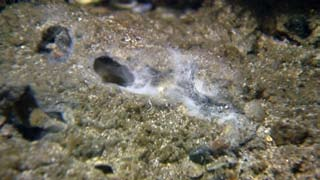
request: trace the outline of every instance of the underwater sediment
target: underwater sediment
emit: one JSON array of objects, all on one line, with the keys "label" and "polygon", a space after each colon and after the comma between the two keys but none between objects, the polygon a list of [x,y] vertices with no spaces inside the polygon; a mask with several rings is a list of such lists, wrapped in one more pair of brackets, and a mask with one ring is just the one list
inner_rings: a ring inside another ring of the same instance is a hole
[{"label": "underwater sediment", "polygon": [[[152,7],[137,12],[131,1],[115,1],[117,6],[127,6],[121,9],[103,2],[85,7],[70,1],[7,2],[0,13],[0,173],[1,179],[217,179],[320,179],[320,155],[319,134],[320,88],[319,13],[307,6],[300,11],[284,4],[265,0],[262,7],[241,1],[231,2],[226,0],[208,1],[189,1],[185,4],[181,1],[158,1],[136,1],[140,5],[152,3]],[[284,11],[278,7],[265,12],[275,4],[283,6]]]}]

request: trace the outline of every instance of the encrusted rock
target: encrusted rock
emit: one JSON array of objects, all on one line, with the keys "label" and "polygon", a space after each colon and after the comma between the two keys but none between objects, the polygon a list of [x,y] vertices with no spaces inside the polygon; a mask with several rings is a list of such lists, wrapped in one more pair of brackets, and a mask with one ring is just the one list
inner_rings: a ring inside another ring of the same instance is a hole
[{"label": "encrusted rock", "polygon": [[192,162],[203,165],[208,163],[212,161],[213,157],[212,158],[213,150],[207,146],[201,146],[193,150],[189,153],[189,158]]},{"label": "encrusted rock", "polygon": [[261,101],[256,100],[252,100],[254,101],[251,101],[245,104],[245,105],[244,109],[246,116],[258,122],[264,121],[263,120],[265,116],[265,113],[263,108],[261,104]]}]

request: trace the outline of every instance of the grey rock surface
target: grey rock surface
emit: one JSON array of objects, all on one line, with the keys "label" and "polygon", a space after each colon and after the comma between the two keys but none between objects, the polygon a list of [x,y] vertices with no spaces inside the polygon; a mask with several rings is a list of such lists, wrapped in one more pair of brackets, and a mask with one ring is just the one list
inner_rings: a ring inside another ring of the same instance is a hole
[{"label": "grey rock surface", "polygon": [[[6,6],[0,13],[0,177],[4,179],[201,179],[320,179],[320,153],[319,122],[320,90],[319,49],[314,43],[319,27],[319,15],[315,14],[309,17],[310,35],[303,39],[282,27],[290,15],[276,16],[280,26],[271,26],[278,31],[284,31],[299,44],[287,39],[275,38],[274,34],[261,31],[259,20],[251,11],[238,4],[233,4],[228,1],[218,0],[197,10],[181,12],[161,7],[141,14],[128,11],[115,11],[106,7],[80,6],[59,1],[40,1],[36,3],[19,3]],[[22,118],[28,127],[39,127],[47,132],[32,140],[26,138],[13,123],[9,123],[17,112],[14,107],[24,92],[23,87],[30,87],[33,91],[31,98],[37,102],[35,106],[26,106],[27,115]],[[121,72],[119,76],[126,82],[124,87],[119,81],[103,81],[101,74],[115,77],[119,71],[112,69],[119,66],[94,67],[95,59],[106,56],[111,58],[130,75],[130,80]],[[50,54],[39,52],[39,46],[43,45],[43,35],[51,27],[65,27],[57,33],[59,38],[48,39],[43,47],[51,49]],[[199,164],[192,162],[189,157],[198,147],[207,147],[205,155],[210,161],[201,161],[202,155],[196,157]],[[53,61],[54,56],[59,60]]]}]

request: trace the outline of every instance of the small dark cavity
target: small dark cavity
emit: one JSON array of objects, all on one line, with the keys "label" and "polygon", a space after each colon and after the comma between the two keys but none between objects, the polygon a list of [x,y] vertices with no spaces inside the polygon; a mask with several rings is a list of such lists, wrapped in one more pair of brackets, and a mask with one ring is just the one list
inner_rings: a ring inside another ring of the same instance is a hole
[{"label": "small dark cavity", "polygon": [[42,35],[42,39],[38,46],[37,51],[37,52],[42,53],[48,55],[48,59],[55,61],[60,61],[58,62],[64,61],[68,58],[71,53],[72,49],[72,44],[73,44],[71,35],[70,34],[68,29],[59,25],[55,25],[50,27],[44,31]]},{"label": "small dark cavity", "polygon": [[102,78],[103,82],[116,84],[120,86],[129,86],[133,84],[134,80],[134,76],[127,66],[121,64],[111,58],[112,57],[106,56],[102,56],[95,59],[94,64],[94,69],[97,74]]},{"label": "small dark cavity", "polygon": [[309,26],[309,24],[306,17],[302,15],[297,15],[290,18],[289,19],[284,25],[288,31],[292,32],[293,33],[301,38],[306,38],[311,34],[311,30]]},{"label": "small dark cavity", "polygon": [[114,172],[111,166],[106,164],[97,164],[99,165],[95,165],[95,168],[101,171],[105,174],[110,174]]}]

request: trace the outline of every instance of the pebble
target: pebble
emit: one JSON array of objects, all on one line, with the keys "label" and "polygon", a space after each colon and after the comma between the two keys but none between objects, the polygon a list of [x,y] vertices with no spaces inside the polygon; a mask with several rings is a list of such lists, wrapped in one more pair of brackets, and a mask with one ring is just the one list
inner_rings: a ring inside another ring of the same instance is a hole
[{"label": "pebble", "polygon": [[199,165],[195,164],[190,164],[186,167],[185,172],[186,170],[186,175],[191,179],[197,180],[195,179],[201,179],[203,177],[204,173],[205,172],[203,167]]},{"label": "pebble", "polygon": [[261,101],[259,100],[253,100],[251,101],[246,103],[244,109],[246,116],[253,120],[257,122],[260,122],[264,120],[265,116],[265,112],[261,104]]},{"label": "pebble", "polygon": [[224,162],[216,163],[218,162],[212,162],[214,163],[210,163],[206,165],[206,168],[208,172],[213,172],[223,168],[227,168],[229,166],[228,163]]},{"label": "pebble", "polygon": [[213,152],[212,149],[207,146],[200,146],[189,153],[189,158],[192,162],[203,165],[208,163],[212,161],[212,156]]},{"label": "pebble", "polygon": [[207,172],[212,172],[210,173],[218,171],[221,169],[231,169],[235,167],[236,167],[237,163],[236,159],[233,158],[228,156],[221,156],[221,157],[214,161],[215,162],[208,163],[205,167]]}]

